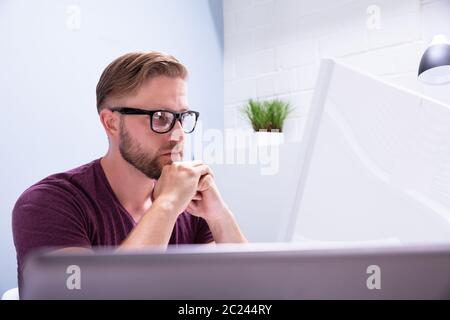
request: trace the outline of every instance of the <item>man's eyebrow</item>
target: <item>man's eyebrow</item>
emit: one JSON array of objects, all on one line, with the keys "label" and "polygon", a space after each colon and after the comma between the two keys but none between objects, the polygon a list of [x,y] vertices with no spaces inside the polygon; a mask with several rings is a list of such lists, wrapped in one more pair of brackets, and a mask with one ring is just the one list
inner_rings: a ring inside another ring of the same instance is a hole
[{"label": "man's eyebrow", "polygon": [[160,106],[162,107],[154,107],[146,111],[159,110],[164,110],[174,112],[185,112],[191,110],[189,107],[184,107],[180,109],[182,110],[176,110],[172,108],[164,107]]},{"label": "man's eyebrow", "polygon": [[185,112],[191,110],[187,107],[183,107],[180,111],[181,112]]},{"label": "man's eyebrow", "polygon": [[173,108],[161,107],[161,110],[165,110],[175,112],[183,112],[188,111],[191,109],[188,107],[183,107],[180,111],[172,109]]}]

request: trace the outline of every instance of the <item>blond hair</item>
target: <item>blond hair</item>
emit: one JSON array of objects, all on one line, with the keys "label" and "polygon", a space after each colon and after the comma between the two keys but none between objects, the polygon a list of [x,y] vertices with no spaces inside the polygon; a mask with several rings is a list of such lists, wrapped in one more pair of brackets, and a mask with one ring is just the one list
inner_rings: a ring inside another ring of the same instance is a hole
[{"label": "blond hair", "polygon": [[179,62],[175,57],[161,52],[149,51],[151,52],[142,52],[128,53],[116,59],[108,65],[102,74],[96,87],[97,107],[98,114],[102,110],[109,99],[123,97],[131,94],[141,86],[144,81],[159,76],[178,77],[185,79],[188,73],[186,67]]}]

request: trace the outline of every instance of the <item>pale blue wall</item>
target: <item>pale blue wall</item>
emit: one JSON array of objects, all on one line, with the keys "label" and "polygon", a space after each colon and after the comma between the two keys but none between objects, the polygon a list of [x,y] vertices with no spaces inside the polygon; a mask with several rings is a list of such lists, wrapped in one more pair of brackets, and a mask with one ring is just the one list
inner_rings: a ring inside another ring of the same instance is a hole
[{"label": "pale blue wall", "polygon": [[[16,261],[11,229],[11,210],[17,198],[25,188],[47,175],[80,165],[102,155],[107,149],[106,136],[99,122],[95,105],[95,87],[101,72],[108,63],[120,55],[129,51],[155,50],[168,52],[180,59],[190,69],[189,92],[190,103],[201,112],[204,126],[222,128],[223,118],[223,45],[222,0],[135,0],[119,1],[59,0],[47,1],[1,0],[0,5],[0,208],[0,292],[16,286]],[[80,30],[72,31],[66,27],[67,14],[66,8],[74,3],[81,9]]]}]

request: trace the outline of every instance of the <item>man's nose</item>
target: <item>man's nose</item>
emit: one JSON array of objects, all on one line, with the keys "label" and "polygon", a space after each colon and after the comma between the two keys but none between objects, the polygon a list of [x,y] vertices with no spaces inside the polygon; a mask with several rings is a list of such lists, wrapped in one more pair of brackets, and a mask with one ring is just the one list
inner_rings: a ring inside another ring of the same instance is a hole
[{"label": "man's nose", "polygon": [[182,126],[180,121],[178,119],[175,123],[173,130],[171,132],[170,136],[170,140],[175,141],[180,141],[184,140],[184,136],[185,134]]}]

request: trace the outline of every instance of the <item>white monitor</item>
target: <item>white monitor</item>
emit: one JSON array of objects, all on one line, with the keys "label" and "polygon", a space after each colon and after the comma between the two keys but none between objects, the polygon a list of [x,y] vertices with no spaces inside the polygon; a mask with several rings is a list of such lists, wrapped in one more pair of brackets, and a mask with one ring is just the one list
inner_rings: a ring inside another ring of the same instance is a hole
[{"label": "white monitor", "polygon": [[378,78],[358,71],[332,60],[323,59],[305,135],[306,143],[299,163],[303,163],[286,240],[290,241],[371,242],[397,242],[401,243],[450,242],[450,106],[388,83]]}]

